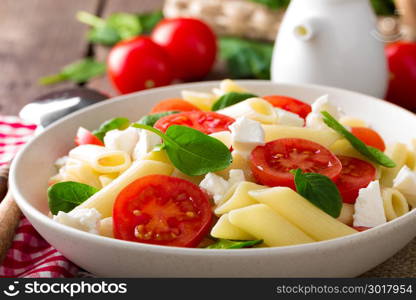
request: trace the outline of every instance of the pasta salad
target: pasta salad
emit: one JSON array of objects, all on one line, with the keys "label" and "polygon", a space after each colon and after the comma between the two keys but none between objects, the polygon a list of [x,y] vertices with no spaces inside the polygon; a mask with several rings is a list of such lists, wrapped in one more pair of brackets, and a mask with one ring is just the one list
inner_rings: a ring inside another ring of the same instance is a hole
[{"label": "pasta salad", "polygon": [[75,138],[76,146],[65,156],[56,161],[58,172],[49,181],[48,200],[51,215],[55,221],[91,233],[113,238],[136,242],[168,246],[225,249],[286,246],[333,239],[376,227],[403,215],[416,206],[416,150],[405,143],[396,143],[386,146],[381,136],[363,120],[348,116],[330,102],[330,95],[323,95],[310,105],[300,100],[280,95],[259,96],[251,93],[228,78],[209,93],[182,91],[182,97],[163,100],[153,107],[149,114],[136,121],[120,117],[109,120],[93,131],[80,127]]}]

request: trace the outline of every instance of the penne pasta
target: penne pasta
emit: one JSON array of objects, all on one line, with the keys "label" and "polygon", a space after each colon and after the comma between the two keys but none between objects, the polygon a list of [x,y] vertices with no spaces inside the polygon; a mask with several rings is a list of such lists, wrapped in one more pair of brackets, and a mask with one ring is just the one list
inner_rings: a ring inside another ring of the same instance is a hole
[{"label": "penne pasta", "polygon": [[277,125],[262,125],[265,133],[265,141],[268,142],[278,139],[285,138],[299,138],[309,140],[317,143],[327,147],[332,144],[340,138],[340,135],[334,131],[330,129],[317,129],[304,127],[300,127]]},{"label": "penne pasta", "polygon": [[105,148],[105,147],[94,145],[87,144],[89,145],[81,145],[73,149],[69,153],[69,157],[83,161],[88,163],[96,172],[101,173],[114,173],[121,172],[125,170],[130,166],[131,162],[131,158],[126,152],[117,150],[110,150]]},{"label": "penne pasta", "polygon": [[263,99],[259,98],[251,98],[217,111],[218,113],[226,115],[232,117],[236,119],[240,117],[245,117],[259,122],[263,124],[273,124],[277,122],[277,116],[272,105],[268,102]]},{"label": "penne pasta", "polygon": [[235,185],[229,190],[227,192],[224,196],[220,201],[217,207],[214,211],[216,215],[221,215],[235,209],[259,203],[247,193],[252,190],[264,189],[265,186],[260,185],[250,182],[244,181]]},{"label": "penne pasta", "polygon": [[153,174],[170,175],[174,169],[171,166],[161,162],[151,161],[136,161],[124,172],[110,183],[74,209],[75,210],[83,208],[94,208],[99,212],[100,212],[103,218],[110,217],[112,214],[113,205],[116,198],[122,189],[137,179],[144,176]]},{"label": "penne pasta", "polygon": [[66,162],[65,166],[60,169],[60,175],[62,181],[73,181],[85,184],[92,186],[96,188],[100,188],[102,187],[101,183],[99,179],[99,174],[87,163],[83,161],[73,158],[69,158]]},{"label": "penne pasta", "polygon": [[195,184],[195,185],[199,185],[200,183],[204,178],[204,176],[190,176],[183,173],[179,170],[175,168],[174,168],[172,173],[171,176],[183,179],[191,182]]},{"label": "penne pasta", "polygon": [[232,144],[232,137],[230,132],[228,131],[219,131],[221,132],[216,132],[209,135],[210,136],[217,139],[227,146],[229,148],[231,148]]},{"label": "penne pasta", "polygon": [[187,90],[183,90],[181,94],[183,99],[187,101],[200,109],[204,111],[210,111],[212,106],[217,99],[217,96],[213,94],[200,92],[191,91]]},{"label": "penne pasta", "polygon": [[406,158],[405,165],[407,165],[411,170],[415,171],[416,169],[416,153],[414,151],[408,150]]},{"label": "penne pasta", "polygon": [[352,127],[368,127],[367,123],[364,120],[357,118],[349,116],[342,116],[339,120],[340,123],[345,126]]},{"label": "penne pasta", "polygon": [[149,160],[162,162],[167,164],[171,164],[170,160],[165,150],[153,150],[143,157],[142,160]]},{"label": "penne pasta", "polygon": [[218,220],[212,229],[210,233],[212,237],[225,239],[236,240],[253,240],[256,238],[239,228],[231,224],[228,219],[228,214],[223,214]]},{"label": "penne pasta", "polygon": [[405,197],[401,192],[396,189],[390,188],[383,188],[382,191],[382,196],[385,213],[387,220],[390,221],[394,219],[403,215],[409,211],[409,205]]},{"label": "penne pasta", "polygon": [[221,90],[225,93],[234,92],[243,93],[247,93],[248,91],[248,90],[236,84],[235,81],[229,79],[225,79],[220,82],[220,90]]},{"label": "penne pasta", "polygon": [[258,239],[262,239],[267,246],[281,246],[301,244],[314,242],[315,240],[309,236],[297,227],[292,224],[265,204],[256,204],[241,208],[231,211],[228,215],[229,222]]},{"label": "penne pasta", "polygon": [[118,173],[114,173],[112,174],[107,174],[99,176],[99,180],[100,182],[102,187],[106,186],[107,185],[113,181],[119,174]]},{"label": "penne pasta", "polygon": [[230,154],[232,154],[232,162],[226,169],[219,171],[218,171],[214,173],[225,178],[228,176],[230,170],[235,169],[241,169],[244,173],[244,175],[247,181],[254,181],[254,178],[251,171],[250,167],[249,160],[246,159],[244,154],[238,152],[238,151],[234,151]]},{"label": "penne pasta", "polygon": [[265,204],[309,235],[313,238],[319,241],[331,239],[356,233],[357,231],[327,214],[291,189],[286,187],[275,187],[261,190],[251,191],[248,193],[259,202]]},{"label": "penne pasta", "polygon": [[388,168],[382,167],[381,169],[382,171],[380,181],[383,187],[393,187],[393,180],[406,162],[408,155],[408,149],[406,145],[402,143],[397,143],[392,146],[388,146],[385,152],[397,165],[393,168]]}]

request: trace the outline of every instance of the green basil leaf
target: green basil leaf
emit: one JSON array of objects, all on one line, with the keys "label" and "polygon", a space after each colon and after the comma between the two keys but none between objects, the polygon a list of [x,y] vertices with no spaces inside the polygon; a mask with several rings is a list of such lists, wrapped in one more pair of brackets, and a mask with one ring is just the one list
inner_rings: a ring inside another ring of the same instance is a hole
[{"label": "green basil leaf", "polygon": [[182,172],[190,176],[197,176],[225,169],[231,164],[232,160],[231,154],[227,146],[218,140],[207,135],[199,131],[189,127],[177,125],[173,125],[168,128],[165,134],[154,128],[146,125],[136,123],[131,126],[138,128],[149,130],[159,135],[164,140],[164,148],[174,166]]},{"label": "green basil leaf", "polygon": [[89,42],[100,44],[107,46],[111,46],[122,40],[129,39],[142,33],[142,25],[136,14],[122,13],[115,13],[111,15],[106,19],[101,18],[85,11],[79,11],[76,16],[79,21],[92,27],[91,28],[87,35]]},{"label": "green basil leaf", "polygon": [[274,10],[287,8],[290,2],[290,0],[250,0],[253,2],[259,3],[264,5],[270,9],[274,9]]},{"label": "green basil leaf", "polygon": [[104,74],[106,70],[106,66],[105,63],[99,62],[91,58],[87,58],[77,61],[62,68],[60,72],[56,74],[40,78],[39,83],[43,85],[47,85],[54,84],[64,81],[68,80],[77,83],[84,83],[93,78],[100,75]]},{"label": "green basil leaf", "polygon": [[232,161],[232,156],[227,146],[220,141],[190,127],[176,125],[172,125],[166,130],[166,136],[170,138],[164,140],[166,150],[170,160],[179,170],[188,175],[192,176],[203,175],[208,173],[222,170],[228,167]]},{"label": "green basil leaf", "polygon": [[377,15],[394,15],[396,11],[394,0],[371,0],[371,3]]},{"label": "green basil leaf", "polygon": [[104,140],[104,137],[107,132],[116,129],[122,130],[128,128],[130,124],[130,123],[129,119],[120,117],[116,118],[114,118],[107,121],[100,125],[99,129],[96,130],[92,132],[94,135],[102,141]]},{"label": "green basil leaf", "polygon": [[156,11],[149,13],[145,14],[141,14],[137,16],[142,27],[143,33],[148,34],[146,33],[150,33],[153,29],[163,18],[164,17],[162,11]]},{"label": "green basil leaf", "polygon": [[91,28],[87,35],[88,40],[93,43],[100,44],[107,46],[112,46],[122,40],[126,40],[144,33],[150,33],[159,21],[163,19],[163,14],[161,11],[157,11],[145,14],[116,13],[112,14],[106,19],[101,18],[85,11],[81,11],[77,13],[76,18],[81,22],[90,26]]},{"label": "green basil leaf", "polygon": [[396,166],[395,162],[386,155],[381,151],[373,147],[367,145],[356,137],[327,112],[325,111],[321,112],[323,116],[323,120],[327,126],[331,128],[346,138],[355,149],[370,160],[385,167],[392,168]]},{"label": "green basil leaf", "polygon": [[259,244],[263,242],[263,240],[259,240],[241,241],[235,241],[223,239],[220,239],[216,242],[206,247],[208,249],[236,249],[252,247],[253,246]]},{"label": "green basil leaf", "polygon": [[219,110],[226,107],[236,104],[245,100],[249,98],[257,97],[256,95],[248,93],[229,92],[220,97],[212,106],[212,110],[215,111]]},{"label": "green basil leaf", "polygon": [[335,218],[339,217],[342,207],[342,199],[337,187],[335,183],[326,176],[316,173],[302,173],[301,168],[296,170],[292,170],[291,173],[294,174],[294,179],[296,187],[297,192],[316,206],[328,214]]},{"label": "green basil leaf", "polygon": [[247,78],[270,79],[270,73],[273,48],[273,44],[269,43],[247,40],[239,38],[221,37],[219,40],[220,58],[225,61],[230,77],[235,78]]},{"label": "green basil leaf", "polygon": [[179,113],[179,111],[167,111],[165,112],[157,113],[149,115],[147,115],[141,118],[138,122],[140,124],[151,126],[155,126],[153,125],[161,118],[168,115]]},{"label": "green basil leaf", "polygon": [[138,35],[142,32],[142,27],[140,21],[135,14],[123,13],[114,13],[108,17],[106,21],[108,26],[115,29],[122,40],[128,39]]},{"label": "green basil leaf", "polygon": [[115,44],[121,40],[121,38],[119,34],[116,29],[105,24],[105,25],[98,27],[90,29],[90,30],[87,34],[87,38],[89,42],[96,44],[100,44],[106,46],[111,46]]},{"label": "green basil leaf", "polygon": [[91,28],[87,35],[88,40],[93,43],[101,44],[107,46],[111,46],[115,44],[121,40],[121,37],[117,29],[109,25],[107,21],[97,16],[86,11],[79,11],[76,15],[77,20],[81,22],[90,26]]},{"label": "green basil leaf", "polygon": [[76,182],[67,181],[69,182],[63,182],[57,183],[48,188],[48,200],[49,208],[52,214],[56,215],[59,211],[68,212],[75,208],[89,198],[99,190],[88,185]]}]

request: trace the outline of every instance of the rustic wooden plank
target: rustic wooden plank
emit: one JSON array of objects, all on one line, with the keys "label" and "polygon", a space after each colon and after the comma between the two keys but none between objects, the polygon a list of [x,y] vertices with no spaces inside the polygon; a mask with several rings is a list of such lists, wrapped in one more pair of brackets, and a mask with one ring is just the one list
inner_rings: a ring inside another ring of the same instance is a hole
[{"label": "rustic wooden plank", "polygon": [[[110,0],[112,1],[107,1],[104,9],[101,15],[104,17],[116,12],[141,13],[149,12],[162,9],[164,0],[139,0],[141,1],[133,0]],[[97,89],[111,96],[116,96],[117,92],[113,89],[107,77],[105,76],[100,78],[96,78],[90,81],[88,85],[89,87]],[[109,51],[108,47],[98,46],[94,46],[95,54],[96,58],[101,61],[105,61]]]},{"label": "rustic wooden plank", "polygon": [[0,6],[0,114],[16,114],[24,104],[38,95],[59,88],[73,86],[69,83],[52,86],[39,86],[37,82],[39,77],[55,73],[61,67],[84,56],[87,48],[87,43],[84,37],[86,30],[85,26],[75,20],[75,13],[80,10],[95,12],[100,0],[73,0],[69,1],[63,0],[1,0]]}]

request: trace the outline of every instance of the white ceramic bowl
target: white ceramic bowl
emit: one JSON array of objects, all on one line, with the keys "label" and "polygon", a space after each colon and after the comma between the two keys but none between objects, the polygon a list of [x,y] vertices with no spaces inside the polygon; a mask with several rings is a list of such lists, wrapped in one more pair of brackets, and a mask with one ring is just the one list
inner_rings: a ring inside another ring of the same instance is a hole
[{"label": "white ceramic bowl", "polygon": [[[191,249],[159,246],[123,241],[90,234],[56,223],[47,216],[48,210],[46,195],[48,178],[55,172],[53,162],[73,147],[73,137],[79,125],[93,130],[102,122],[113,117],[122,116],[135,120],[146,114],[155,103],[164,98],[180,96],[180,90],[187,89],[201,91],[210,91],[213,87],[217,87],[219,82],[203,82],[165,87],[123,96],[95,105],[74,113],[53,125],[34,139],[18,154],[11,168],[10,183],[15,199],[24,214],[44,238],[70,260],[90,272],[98,276],[115,277],[221,277],[349,277],[356,276],[379,264],[394,254],[416,235],[416,210],[379,227],[357,234],[332,240],[310,244],[285,247],[227,250]],[[281,85],[265,81],[241,81],[238,83],[258,95],[283,94],[299,98],[311,102],[319,96],[328,93],[332,101],[350,115],[366,120],[389,141],[409,141],[416,133],[416,116],[410,112],[388,103],[368,96],[344,90],[314,85]]]}]

